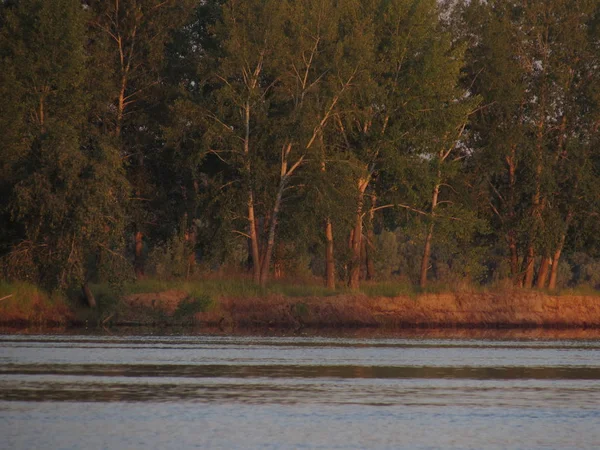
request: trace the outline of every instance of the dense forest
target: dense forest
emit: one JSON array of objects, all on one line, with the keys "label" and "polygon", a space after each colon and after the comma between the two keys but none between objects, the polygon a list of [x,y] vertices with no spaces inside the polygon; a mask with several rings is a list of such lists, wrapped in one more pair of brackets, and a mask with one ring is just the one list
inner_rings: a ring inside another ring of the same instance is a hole
[{"label": "dense forest", "polygon": [[0,5],[0,266],[4,280],[27,280],[50,290],[143,277],[174,279],[216,274],[249,277],[262,286],[274,277],[325,283],[331,290],[343,285],[357,290],[362,280],[397,280],[423,287],[430,283],[508,284],[540,289],[600,283],[600,0],[474,0],[468,1],[396,0],[3,0]]}]

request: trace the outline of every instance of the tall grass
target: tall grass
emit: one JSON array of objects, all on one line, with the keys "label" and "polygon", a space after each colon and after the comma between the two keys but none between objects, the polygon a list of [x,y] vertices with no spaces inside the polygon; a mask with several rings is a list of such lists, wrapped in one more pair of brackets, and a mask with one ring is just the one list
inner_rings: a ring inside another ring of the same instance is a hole
[{"label": "tall grass", "polygon": [[28,323],[38,325],[57,324],[64,325],[72,319],[72,313],[64,294],[60,292],[49,293],[30,283],[22,282],[16,282],[12,283],[0,280],[0,316],[0,321],[6,323]]},{"label": "tall grass", "polygon": [[211,278],[199,280],[172,280],[144,279],[124,285],[121,292],[123,295],[162,292],[170,290],[182,290],[194,296],[206,295],[213,298],[224,297],[247,298],[268,296],[273,294],[288,297],[329,297],[338,295],[357,294],[373,297],[394,297],[405,296],[414,297],[420,294],[465,291],[486,291],[482,287],[467,285],[463,283],[451,284],[433,283],[423,289],[405,280],[378,282],[373,281],[363,282],[359,291],[353,291],[345,286],[339,286],[336,290],[332,290],[317,282],[308,282],[272,281],[265,287],[257,286],[251,279],[240,277],[233,277],[229,278]]},{"label": "tall grass", "polygon": [[396,282],[388,281],[386,282],[367,282],[363,283],[360,289],[362,293],[369,297],[390,297],[390,298],[402,296],[407,296],[412,297],[420,293],[420,290],[416,287],[408,282],[402,281]]}]

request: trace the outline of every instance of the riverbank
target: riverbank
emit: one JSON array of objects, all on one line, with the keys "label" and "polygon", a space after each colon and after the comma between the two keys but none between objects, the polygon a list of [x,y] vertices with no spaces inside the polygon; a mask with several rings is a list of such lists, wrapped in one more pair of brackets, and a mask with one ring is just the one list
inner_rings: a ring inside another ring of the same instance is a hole
[{"label": "riverbank", "polygon": [[305,328],[318,329],[372,328],[393,329],[420,328],[465,328],[482,329],[505,328],[600,328],[600,295],[578,295],[574,294],[552,295],[543,292],[508,289],[495,292],[468,291],[383,295],[346,292],[337,293],[315,289],[297,289],[289,291],[279,288],[260,292],[252,288],[220,290],[209,284],[202,289],[196,284],[184,284],[178,289],[159,284],[152,286],[156,292],[136,292],[131,286],[119,294],[98,285],[95,293],[99,306],[97,310],[88,309],[80,302],[66,299],[57,294],[49,295],[38,289],[24,284],[4,285],[0,297],[0,325],[75,326],[191,326],[232,331],[239,329],[282,329],[297,330]]}]

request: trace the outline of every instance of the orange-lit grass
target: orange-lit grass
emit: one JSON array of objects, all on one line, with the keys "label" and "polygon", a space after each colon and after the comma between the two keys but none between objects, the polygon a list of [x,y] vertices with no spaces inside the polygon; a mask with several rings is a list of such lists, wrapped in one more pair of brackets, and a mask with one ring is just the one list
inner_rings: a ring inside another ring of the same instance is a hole
[{"label": "orange-lit grass", "polygon": [[21,282],[11,283],[0,281],[0,322],[6,324],[60,325],[65,325],[73,320],[74,315],[65,298],[61,293],[57,292],[50,294],[29,283]]}]

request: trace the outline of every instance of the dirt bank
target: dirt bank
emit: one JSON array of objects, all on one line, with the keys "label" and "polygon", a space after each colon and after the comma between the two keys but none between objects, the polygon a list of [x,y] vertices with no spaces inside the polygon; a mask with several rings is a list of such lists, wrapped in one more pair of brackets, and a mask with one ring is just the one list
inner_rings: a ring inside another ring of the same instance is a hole
[{"label": "dirt bank", "polygon": [[[397,297],[393,298],[344,295],[328,297],[289,297],[273,295],[259,298],[220,298],[209,311],[196,313],[193,320],[200,325],[234,329],[238,327],[307,328],[334,328],[367,327],[402,328],[413,327],[502,328],[536,327],[561,328],[577,328],[600,327],[600,297],[586,296],[553,296],[535,292],[512,291],[500,293],[471,293],[425,294],[413,297]],[[159,294],[139,294],[124,298],[125,302],[132,305],[150,305],[154,308],[162,308],[167,316],[177,309],[177,303],[187,299],[185,292],[172,291]]]},{"label": "dirt bank", "polygon": [[63,325],[94,324],[105,326],[134,325],[194,325],[202,328],[215,327],[224,331],[233,331],[237,329],[292,329],[313,328],[322,329],[367,328],[396,329],[423,328],[474,328],[482,329],[513,328],[600,328],[600,296],[552,295],[536,292],[518,290],[493,293],[465,292],[403,296],[393,298],[346,294],[326,297],[291,297],[273,294],[262,297],[225,297],[200,300],[184,290],[170,290],[166,292],[135,294],[122,297],[108,309],[95,311],[79,309],[37,294],[27,305],[7,298],[0,307],[0,324],[59,324]]}]

